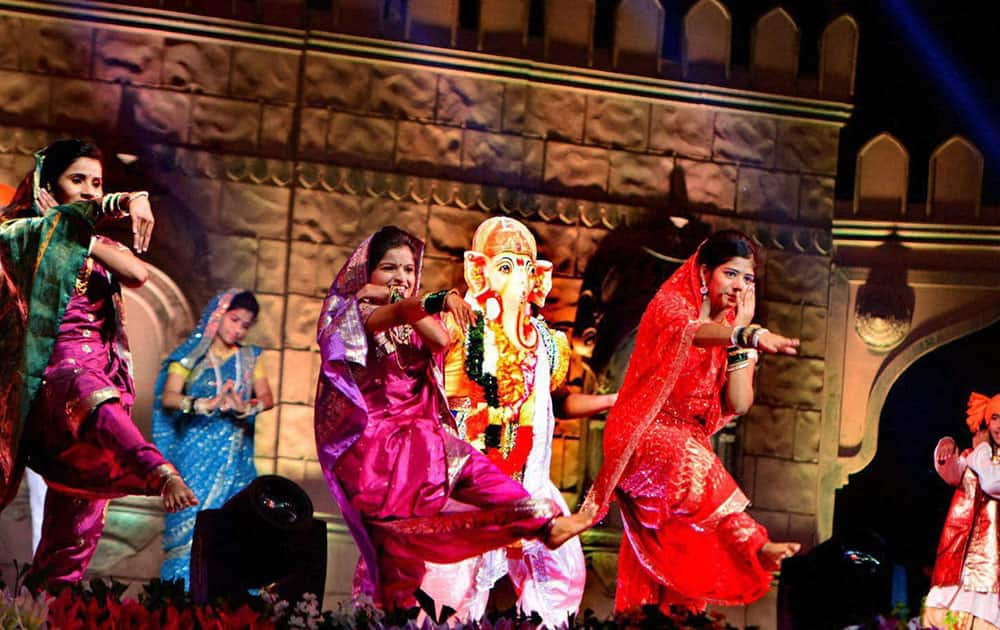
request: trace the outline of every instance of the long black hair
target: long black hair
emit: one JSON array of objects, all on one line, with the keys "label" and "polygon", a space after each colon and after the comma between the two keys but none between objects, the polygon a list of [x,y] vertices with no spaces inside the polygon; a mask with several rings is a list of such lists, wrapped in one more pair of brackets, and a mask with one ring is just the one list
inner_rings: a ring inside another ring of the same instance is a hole
[{"label": "long black hair", "polygon": [[749,258],[756,267],[760,261],[758,247],[749,236],[736,230],[722,230],[709,236],[699,249],[697,260],[698,265],[705,265],[709,270],[713,270],[733,257]]},{"label": "long black hair", "polygon": [[103,157],[101,151],[95,144],[79,139],[60,139],[47,146],[44,150],[39,183],[41,187],[49,190],[53,189],[57,180],[75,160],[84,157],[102,161]]}]

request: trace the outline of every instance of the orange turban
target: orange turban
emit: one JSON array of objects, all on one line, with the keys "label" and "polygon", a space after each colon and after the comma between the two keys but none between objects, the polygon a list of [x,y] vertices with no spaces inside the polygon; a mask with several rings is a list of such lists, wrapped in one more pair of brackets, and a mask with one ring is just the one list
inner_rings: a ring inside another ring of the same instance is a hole
[{"label": "orange turban", "polygon": [[987,423],[994,413],[1000,413],[1000,394],[996,395],[991,398],[981,394],[973,392],[970,396],[967,407],[967,424],[971,432],[975,433],[981,429]]}]

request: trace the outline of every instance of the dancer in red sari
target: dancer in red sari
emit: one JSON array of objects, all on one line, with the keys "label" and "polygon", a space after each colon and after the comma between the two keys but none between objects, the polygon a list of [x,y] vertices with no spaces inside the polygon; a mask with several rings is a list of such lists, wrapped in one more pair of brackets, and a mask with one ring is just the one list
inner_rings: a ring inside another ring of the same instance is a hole
[{"label": "dancer in red sari", "polygon": [[753,602],[768,591],[772,570],[800,547],[794,543],[771,543],[764,528],[744,512],[749,502],[710,447],[710,437],[734,416],[744,414],[753,403],[753,368],[759,352],[795,354],[799,342],[751,324],[754,310],[754,266],[759,256],[754,243],[737,231],[716,232],[664,283],[644,313],[639,328],[636,345],[618,400],[607,420],[604,439],[604,463],[582,509],[602,519],[613,497],[619,502],[625,529],[619,556],[615,611],[625,611],[655,603],[665,610],[676,603],[698,611],[708,603],[731,605]]}]

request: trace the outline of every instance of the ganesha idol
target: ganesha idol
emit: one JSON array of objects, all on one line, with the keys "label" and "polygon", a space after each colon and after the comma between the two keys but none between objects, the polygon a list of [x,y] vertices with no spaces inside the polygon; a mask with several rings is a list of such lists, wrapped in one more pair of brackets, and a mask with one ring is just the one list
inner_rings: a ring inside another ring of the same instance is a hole
[{"label": "ganesha idol", "polygon": [[[554,424],[552,391],[561,386],[567,375],[571,351],[564,333],[550,329],[541,317],[532,315],[532,306],[541,307],[552,285],[552,262],[538,259],[535,239],[523,224],[507,217],[491,217],[476,229],[471,249],[464,253],[464,272],[468,290],[465,298],[479,314],[476,322],[463,330],[449,320],[452,345],[445,362],[446,393],[461,436],[488,456],[499,467],[523,485],[535,499],[554,499],[568,515],[568,505],[549,477]],[[491,589],[502,576],[509,575],[518,595],[518,605],[526,614],[537,613],[548,627],[560,627],[579,607],[585,584],[585,563],[578,537],[553,551],[536,541],[526,541],[451,565],[430,564],[421,588],[439,604],[455,608],[458,619],[477,620],[484,614]]]}]

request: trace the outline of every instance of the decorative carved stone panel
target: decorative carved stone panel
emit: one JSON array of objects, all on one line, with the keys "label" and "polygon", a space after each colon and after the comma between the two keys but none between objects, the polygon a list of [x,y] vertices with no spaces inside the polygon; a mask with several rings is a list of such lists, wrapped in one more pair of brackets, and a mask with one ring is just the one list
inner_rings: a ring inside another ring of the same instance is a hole
[{"label": "decorative carved stone panel", "polygon": [[275,187],[237,183],[228,183],[223,186],[220,220],[220,227],[227,228],[233,233],[254,235],[267,238],[284,239],[288,212],[289,189]]},{"label": "decorative carved stone panel", "polygon": [[519,54],[527,44],[529,9],[528,0],[480,0],[478,38],[478,49],[505,54]]},{"label": "decorative carved stone panel", "polygon": [[506,83],[504,95],[502,129],[506,132],[520,133],[524,131],[525,127],[528,89],[526,84],[514,83]]},{"label": "decorative carved stone panel", "polygon": [[280,294],[285,292],[286,288],[285,284],[287,243],[282,240],[275,240],[263,239],[258,242],[258,262],[256,278],[256,291],[274,293]]},{"label": "decorative carved stone panel", "polygon": [[[9,42],[15,42],[22,32],[23,24],[21,20],[7,16],[0,16],[0,41]],[[0,69],[17,70],[19,66],[19,52],[17,46],[2,46],[0,49]]]},{"label": "decorative carved stone panel", "polygon": [[344,113],[333,113],[330,118],[330,122],[327,138],[327,155],[336,161],[346,164],[368,165],[376,167],[386,167],[391,163],[396,139],[396,122],[388,119],[360,116]]},{"label": "decorative carved stone panel", "polygon": [[799,175],[744,167],[740,169],[737,206],[737,213],[772,221],[788,221],[796,219],[799,202],[800,180]]},{"label": "decorative carved stone panel", "polygon": [[556,190],[573,190],[579,192],[605,191],[608,183],[609,158],[607,149],[588,147],[549,141],[546,148],[545,179],[546,187]]},{"label": "decorative carved stone panel", "polygon": [[354,111],[360,111],[364,109],[370,98],[371,65],[350,60],[332,57],[315,53],[308,53],[305,62],[305,76],[303,90],[305,103],[309,106],[324,107]]},{"label": "decorative carved stone panel", "polygon": [[501,126],[501,109],[503,104],[504,84],[497,81],[476,79],[462,76],[443,75],[440,79],[438,87],[437,121],[446,124],[492,130],[499,130]]},{"label": "decorative carved stone panel", "polygon": [[670,192],[670,184],[673,167],[674,158],[669,156],[654,156],[628,152],[613,151],[610,160],[610,172],[609,193],[617,197],[640,199],[644,201],[664,201]]},{"label": "decorative carved stone panel", "polygon": [[622,0],[615,10],[615,19],[613,41],[612,64],[615,69],[636,72],[660,72],[665,13],[659,0]]},{"label": "decorative carved stone panel", "polygon": [[674,190],[674,197],[696,204],[706,204],[722,210],[730,210],[734,208],[737,176],[737,170],[735,166],[715,163],[678,159],[674,168],[678,170],[680,180],[684,185],[683,190]]},{"label": "decorative carved stone panel", "polygon": [[853,97],[859,35],[858,24],[852,16],[844,14],[833,20],[822,32],[820,45],[819,86],[822,95],[845,99]]},{"label": "decorative carved stone panel", "polygon": [[48,123],[48,106],[51,96],[51,81],[47,79],[39,80],[37,76],[21,72],[5,71],[0,71],[0,85],[5,86],[0,92],[0,121],[8,121],[15,124],[44,125]]},{"label": "decorative carved stone panel", "polygon": [[372,111],[399,117],[429,121],[433,120],[437,85],[437,75],[431,72],[386,65],[377,65],[372,68],[371,96],[369,106]]},{"label": "decorative carved stone panel", "polygon": [[799,349],[799,355],[809,357],[824,357],[825,351],[827,328],[827,312],[825,308],[797,303],[776,302],[769,300],[762,303],[758,295],[758,311],[763,322],[770,328],[784,335],[799,338],[802,344]]},{"label": "decorative carved stone panel", "polygon": [[832,176],[836,174],[838,153],[839,127],[834,125],[782,120],[778,126],[779,143],[777,161],[777,166],[786,170],[802,171]]},{"label": "decorative carved stone panel", "polygon": [[347,247],[353,246],[358,239],[358,223],[363,197],[320,190],[299,190],[296,194],[292,233],[292,240],[319,243],[327,243]]},{"label": "decorative carved stone panel", "polygon": [[607,97],[594,95],[587,98],[586,142],[590,143],[643,151],[646,147],[646,136],[649,126],[650,104],[643,101]]},{"label": "decorative carved stone panel", "polygon": [[462,154],[462,130],[452,127],[438,126],[406,121],[400,121],[395,158],[395,163],[408,171],[423,174],[445,174],[457,172],[461,166]]},{"label": "decorative carved stone panel", "polygon": [[927,203],[927,213],[930,218],[944,223],[971,222],[979,218],[984,164],[983,156],[976,146],[962,136],[953,136],[938,147],[930,157]]},{"label": "decorative carved stone panel", "polygon": [[304,405],[282,404],[280,408],[279,431],[277,453],[279,457],[304,459],[316,457],[315,432],[313,417],[314,410],[312,406]]},{"label": "decorative carved stone panel", "polygon": [[479,181],[518,187],[524,164],[525,140],[519,136],[496,134],[471,130],[464,130],[462,167],[464,171]]},{"label": "decorative carved stone panel", "polygon": [[293,293],[316,297],[325,297],[332,280],[349,255],[349,249],[330,245],[293,240],[290,244],[291,249],[289,261],[288,290]]},{"label": "decorative carved stone panel", "polygon": [[284,342],[287,347],[297,349],[313,349],[317,346],[315,340],[316,332],[316,325],[322,305],[322,299],[291,294],[287,296],[288,307],[285,315]]},{"label": "decorative carved stone panel", "polygon": [[282,372],[283,376],[281,384],[280,397],[281,402],[303,404],[313,404],[315,387],[319,371],[319,354],[307,351],[287,349],[282,353]]},{"label": "decorative carved stone panel", "polygon": [[429,253],[461,260],[465,251],[471,247],[473,233],[482,222],[491,216],[489,213],[432,205],[430,209],[428,249]]},{"label": "decorative carved stone panel", "polygon": [[97,30],[95,45],[94,76],[99,79],[109,81],[117,80],[141,84],[156,85],[161,83],[164,46],[164,38],[144,32],[111,30]]},{"label": "decorative carved stone panel", "polygon": [[290,136],[292,127],[294,111],[292,106],[270,105],[262,104],[259,145],[260,150],[266,153],[283,157],[290,155]]},{"label": "decorative carved stone panel", "polygon": [[780,406],[792,406],[797,408],[819,410],[822,405],[824,363],[822,359],[815,359],[774,355],[761,362],[758,379],[759,386],[757,392],[759,401]]},{"label": "decorative carved stone panel", "polygon": [[259,137],[260,104],[218,97],[196,96],[192,107],[191,120],[190,141],[195,144],[239,151],[251,151],[256,149]]},{"label": "decorative carved stone panel", "polygon": [[583,137],[586,105],[586,98],[582,93],[568,90],[531,86],[528,90],[525,114],[524,133],[545,138],[556,138],[568,140],[572,142],[581,142]]},{"label": "decorative carved stone panel", "polygon": [[908,153],[901,143],[889,133],[883,133],[872,139],[859,150],[857,158],[854,209],[855,214],[865,218],[890,220],[902,218],[905,214],[908,188]]},{"label": "decorative carved stone panel", "polygon": [[730,72],[730,57],[732,34],[732,18],[725,6],[717,0],[698,0],[685,16],[683,22],[682,63],[685,78],[715,80],[728,79]]},{"label": "decorative carved stone panel", "polygon": [[654,151],[672,153],[687,157],[706,158],[712,156],[712,145],[714,137],[715,112],[709,108],[685,106],[655,104],[652,109],[650,149]]},{"label": "decorative carved stone panel", "polygon": [[125,108],[131,122],[151,139],[158,140],[187,142],[188,137],[188,129],[190,110],[190,95],[171,91],[137,88],[126,88],[124,95],[126,102]]},{"label": "decorative carved stone panel", "polygon": [[802,176],[801,180],[802,186],[800,194],[799,218],[805,221],[828,224],[832,221],[834,208],[835,179],[831,177]]},{"label": "decorative carved stone panel", "polygon": [[[819,450],[822,426],[821,422],[822,416],[819,411],[798,410],[796,415],[794,459],[798,461],[817,462],[819,457]],[[813,523],[813,535],[815,535],[815,527]]]},{"label": "decorative carved stone panel", "polygon": [[200,40],[184,40],[167,38],[165,42],[162,81],[162,85],[176,88],[221,95],[225,94],[228,87],[231,50],[229,47]]},{"label": "decorative carved stone panel", "polygon": [[19,54],[20,68],[25,71],[87,78],[91,77],[93,28],[65,21],[24,19],[19,21],[20,30],[14,38],[4,40],[9,43],[16,43]]},{"label": "decorative carved stone panel", "polygon": [[830,261],[827,257],[772,251],[768,251],[766,263],[766,294],[769,300],[781,301],[793,304],[802,303],[819,306],[825,306],[828,300],[830,277]]},{"label": "decorative carved stone panel", "polygon": [[288,102],[294,101],[299,73],[299,54],[282,52],[271,49],[243,48],[234,48],[232,56],[232,71],[230,81],[230,94],[237,97],[274,102]]},{"label": "decorative carved stone panel", "polygon": [[777,129],[777,121],[772,118],[747,114],[720,112],[715,119],[715,155],[718,159],[755,163],[770,167],[774,163]]},{"label": "decorative carved stone panel", "polygon": [[785,9],[776,7],[761,17],[754,26],[751,38],[751,76],[755,85],[763,87],[789,88],[794,82],[798,74],[800,33],[795,21]]},{"label": "decorative carved stone panel", "polygon": [[596,0],[545,0],[545,59],[552,62],[581,65],[593,65],[593,36],[596,5]]},{"label": "decorative carved stone panel", "polygon": [[784,407],[772,407],[762,404],[754,404],[743,420],[743,427],[744,433],[743,448],[747,454],[756,455],[763,455],[791,459],[793,455],[796,417],[796,409]]},{"label": "decorative carved stone panel", "polygon": [[405,36],[407,40],[423,44],[455,46],[458,23],[458,0],[408,0],[405,27]]},{"label": "decorative carved stone panel", "polygon": [[213,282],[216,286],[234,286],[252,289],[255,285],[257,265],[257,242],[256,238],[246,237],[215,235],[210,233],[208,236],[211,264],[210,268]]},{"label": "decorative carved stone panel", "polygon": [[260,310],[255,324],[247,338],[247,342],[269,349],[280,349],[282,345],[282,318],[284,306],[284,297],[279,295],[257,294],[256,297],[260,306]]}]

